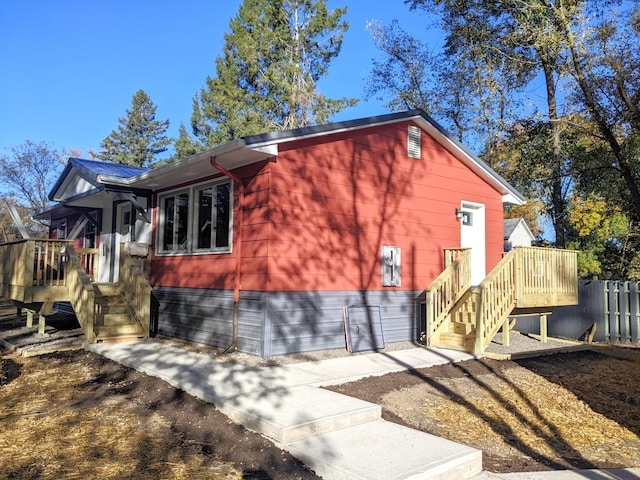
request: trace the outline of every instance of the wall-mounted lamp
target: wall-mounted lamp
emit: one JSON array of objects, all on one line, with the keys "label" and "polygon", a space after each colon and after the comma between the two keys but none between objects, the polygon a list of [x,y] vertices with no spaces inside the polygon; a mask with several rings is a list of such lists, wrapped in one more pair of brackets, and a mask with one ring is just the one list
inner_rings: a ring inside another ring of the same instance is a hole
[{"label": "wall-mounted lamp", "polygon": [[456,218],[459,220],[462,219],[463,215],[463,211],[460,209],[456,208],[455,211]]}]

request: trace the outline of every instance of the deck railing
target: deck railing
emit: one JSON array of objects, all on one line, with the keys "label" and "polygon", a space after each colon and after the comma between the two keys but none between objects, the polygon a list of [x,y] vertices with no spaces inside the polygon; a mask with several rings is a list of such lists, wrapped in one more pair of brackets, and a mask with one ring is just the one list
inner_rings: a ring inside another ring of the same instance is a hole
[{"label": "deck railing", "polygon": [[578,292],[577,257],[577,251],[534,247],[515,247],[518,267],[516,282],[517,287],[518,307],[527,308],[525,307],[550,305],[555,306],[576,304]]},{"label": "deck railing", "polygon": [[471,277],[470,250],[466,250],[456,249],[456,253],[455,257],[447,253],[445,257],[445,262],[449,262],[444,271],[439,275],[425,292],[426,314],[426,333],[428,342],[445,325],[452,307],[470,287]]},{"label": "deck railing", "polygon": [[142,328],[145,336],[148,337],[150,332],[151,306],[151,300],[152,288],[144,273],[143,269],[137,261],[126,251],[124,242],[120,244],[119,267],[119,282],[121,289],[131,308],[136,320]]},{"label": "deck railing", "polygon": [[475,353],[483,353],[492,339],[516,306],[517,300],[517,288],[516,271],[518,258],[514,250],[505,255],[499,263],[483,281],[478,287],[478,293],[476,303],[476,334]]},{"label": "deck railing", "polygon": [[[469,281],[458,284],[455,280],[456,271],[460,268],[460,261],[464,260],[466,274],[470,273],[468,252],[464,252],[459,249],[448,249],[445,254],[445,270],[439,275],[426,292],[426,324],[427,344],[431,345],[431,338],[437,338],[438,332],[451,322],[469,324],[475,326],[475,353],[482,353],[509,316],[516,309],[537,309],[577,304],[578,300],[577,251],[532,247],[519,247],[505,254],[503,258],[478,287],[471,288]],[[455,289],[455,285],[466,285],[464,290]]]},{"label": "deck railing", "polygon": [[67,256],[66,249],[71,242],[56,240],[38,240],[30,239],[0,245],[0,296],[25,303],[63,300],[66,295],[65,265]]},{"label": "deck railing", "polygon": [[95,343],[95,331],[94,327],[95,317],[95,292],[89,276],[86,272],[80,258],[72,245],[67,246],[68,258],[67,278],[69,294],[69,299],[78,320],[84,331],[87,343]]},{"label": "deck railing", "polygon": [[99,249],[95,248],[76,248],[75,250],[85,271],[92,281],[98,281],[99,275]]}]

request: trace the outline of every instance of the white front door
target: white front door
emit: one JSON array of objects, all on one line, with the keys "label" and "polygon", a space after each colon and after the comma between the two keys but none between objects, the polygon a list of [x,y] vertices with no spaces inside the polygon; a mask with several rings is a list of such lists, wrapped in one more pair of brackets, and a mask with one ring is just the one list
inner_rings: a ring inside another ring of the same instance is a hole
[{"label": "white front door", "polygon": [[462,202],[461,207],[462,212],[461,225],[461,248],[471,248],[471,281],[472,285],[479,285],[486,276],[486,257],[485,234],[485,212],[484,205],[470,202]]},{"label": "white front door", "polygon": [[111,263],[113,275],[112,280],[113,282],[117,282],[119,277],[119,267],[120,245],[123,242],[129,242],[133,240],[132,236],[133,220],[133,209],[131,204],[129,201],[117,204],[116,209],[116,218],[115,241]]}]

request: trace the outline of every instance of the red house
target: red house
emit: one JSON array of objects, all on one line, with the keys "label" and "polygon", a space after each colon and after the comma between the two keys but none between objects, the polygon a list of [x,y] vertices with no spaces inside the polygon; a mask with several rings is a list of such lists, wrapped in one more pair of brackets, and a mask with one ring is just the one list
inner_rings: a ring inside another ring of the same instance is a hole
[{"label": "red house", "polygon": [[94,281],[118,282],[122,241],[147,258],[149,281],[157,302],[156,332],[222,347],[228,346],[263,357],[312,350],[345,347],[345,307],[352,315],[355,336],[366,319],[371,331],[388,342],[417,340],[424,328],[424,291],[445,268],[444,249],[471,248],[471,284],[479,284],[503,256],[503,205],[525,202],[516,190],[420,109],[356,120],[245,137],[157,169],[144,170],[73,158],[50,194],[59,203],[39,216],[52,219],[52,235],[64,237],[76,226],[80,239],[87,228],[97,230]]}]

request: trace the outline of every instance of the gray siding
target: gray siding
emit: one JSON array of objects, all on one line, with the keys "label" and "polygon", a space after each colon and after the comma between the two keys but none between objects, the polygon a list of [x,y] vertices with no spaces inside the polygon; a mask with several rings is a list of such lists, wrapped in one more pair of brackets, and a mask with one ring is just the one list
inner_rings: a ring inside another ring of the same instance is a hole
[{"label": "gray siding", "polygon": [[410,341],[418,338],[419,321],[418,316],[419,309],[418,292],[412,292],[393,290],[385,290],[365,293],[343,291],[333,292],[277,292],[269,294],[270,310],[265,325],[270,328],[271,342],[266,345],[265,357],[291,353],[327,349],[346,349],[343,308],[352,305],[379,305],[381,309],[382,324],[385,342]]},{"label": "gray siding", "polygon": [[[232,338],[233,291],[166,287],[155,287],[154,292],[158,301],[158,333],[165,335],[224,348],[230,345]],[[263,299],[261,294],[243,293],[240,304],[238,335],[238,350],[256,355],[261,353],[261,336],[263,312]]]},{"label": "gray siding", "polygon": [[[420,325],[419,316],[419,292],[409,292],[389,289],[381,292],[285,292],[242,292],[239,313],[239,336],[238,347],[240,351],[268,358],[275,355],[326,349],[346,349],[343,308],[352,305],[380,305],[385,343],[418,339]],[[157,287],[154,291],[159,303],[158,312],[158,333],[191,341],[222,347],[230,346],[232,335],[233,291],[219,290]]]}]

